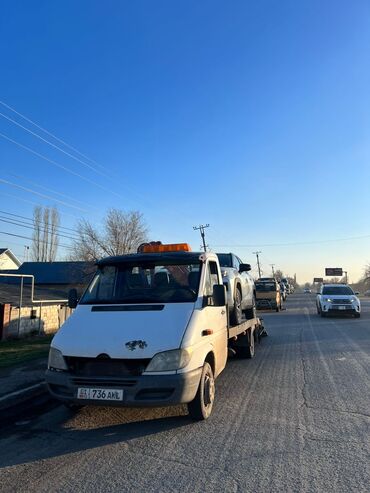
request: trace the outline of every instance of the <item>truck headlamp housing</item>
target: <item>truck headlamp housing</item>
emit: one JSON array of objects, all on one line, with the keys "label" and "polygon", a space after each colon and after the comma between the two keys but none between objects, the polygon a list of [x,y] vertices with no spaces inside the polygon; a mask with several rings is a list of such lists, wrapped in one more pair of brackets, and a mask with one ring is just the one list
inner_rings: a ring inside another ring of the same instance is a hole
[{"label": "truck headlamp housing", "polygon": [[48,364],[48,368],[53,370],[62,371],[68,370],[68,368],[65,361],[61,351],[55,348],[51,347],[49,353]]},{"label": "truck headlamp housing", "polygon": [[191,351],[188,349],[177,349],[175,350],[166,351],[155,354],[145,370],[147,372],[154,372],[171,371],[180,369],[185,367],[189,363],[191,356]]}]

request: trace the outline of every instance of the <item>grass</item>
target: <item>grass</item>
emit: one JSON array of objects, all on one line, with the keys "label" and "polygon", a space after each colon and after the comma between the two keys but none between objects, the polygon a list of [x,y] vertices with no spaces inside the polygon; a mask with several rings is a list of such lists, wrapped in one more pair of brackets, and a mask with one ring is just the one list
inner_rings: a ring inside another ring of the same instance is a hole
[{"label": "grass", "polygon": [[0,342],[0,368],[4,368],[15,365],[25,363],[34,359],[40,358],[48,355],[50,343],[53,336],[44,336],[15,340],[4,341]]}]

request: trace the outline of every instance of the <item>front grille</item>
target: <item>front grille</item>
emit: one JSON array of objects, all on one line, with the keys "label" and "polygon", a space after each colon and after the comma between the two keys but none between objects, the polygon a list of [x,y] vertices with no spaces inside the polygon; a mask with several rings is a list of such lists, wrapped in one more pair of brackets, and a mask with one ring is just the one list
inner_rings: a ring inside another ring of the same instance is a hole
[{"label": "front grille", "polygon": [[120,379],[98,378],[72,378],[73,384],[80,386],[93,386],[97,387],[101,386],[108,387],[106,386],[113,387],[131,387],[136,386],[137,380]]},{"label": "front grille", "polygon": [[332,304],[351,304],[351,301],[348,299],[333,299]]},{"label": "front grille", "polygon": [[73,376],[80,377],[111,377],[115,378],[126,377],[133,377],[141,375],[145,370],[151,359],[113,359],[106,356],[104,357],[90,358],[70,357],[66,357],[66,359],[69,371]]}]

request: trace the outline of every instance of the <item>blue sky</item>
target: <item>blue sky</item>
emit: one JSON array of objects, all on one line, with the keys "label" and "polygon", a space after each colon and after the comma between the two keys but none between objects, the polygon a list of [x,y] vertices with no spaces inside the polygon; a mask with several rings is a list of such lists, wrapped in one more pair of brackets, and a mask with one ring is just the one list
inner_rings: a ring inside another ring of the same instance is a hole
[{"label": "blue sky", "polygon": [[[100,164],[99,173],[44,143],[0,115],[0,133],[86,178],[76,176],[0,137],[1,179],[14,184],[0,182],[0,210],[31,217],[34,203],[59,206],[63,226],[73,227],[80,216],[99,224],[108,206],[143,211],[151,237],[165,242],[188,241],[198,250],[200,242],[192,226],[203,222],[212,225],[207,231],[209,246],[216,251],[232,251],[254,264],[253,250],[260,249],[263,269],[267,274],[270,262],[290,275],[296,273],[300,282],[323,275],[324,266],[344,266],[355,281],[370,258],[369,192],[370,174],[370,3],[366,0],[277,1],[91,1],[4,1],[0,21],[0,100],[20,112]],[[25,240],[0,234],[1,246],[9,246],[22,257]],[[37,133],[41,132],[0,104],[0,112]],[[28,236],[31,232],[1,221],[0,230]],[[13,185],[23,186],[53,198],[41,197]],[[38,187],[42,186],[69,197],[62,197]],[[354,237],[364,238],[339,241],[322,241]]]}]

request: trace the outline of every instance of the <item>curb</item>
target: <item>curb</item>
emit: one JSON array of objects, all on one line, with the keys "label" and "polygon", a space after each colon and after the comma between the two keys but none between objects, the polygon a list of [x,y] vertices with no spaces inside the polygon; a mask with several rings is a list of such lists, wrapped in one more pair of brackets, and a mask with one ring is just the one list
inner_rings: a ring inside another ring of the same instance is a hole
[{"label": "curb", "polygon": [[29,411],[34,407],[47,403],[51,398],[44,380],[37,383],[23,389],[7,394],[0,398],[0,419],[1,421],[15,418]]}]

